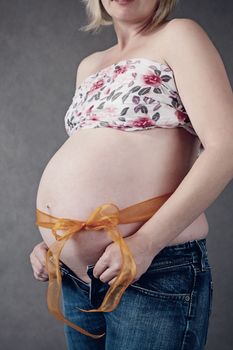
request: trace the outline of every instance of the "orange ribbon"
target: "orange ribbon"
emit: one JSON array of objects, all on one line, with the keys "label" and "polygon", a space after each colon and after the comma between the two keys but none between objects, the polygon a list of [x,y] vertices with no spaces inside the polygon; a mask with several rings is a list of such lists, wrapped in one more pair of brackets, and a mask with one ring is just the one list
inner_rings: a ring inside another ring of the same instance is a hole
[{"label": "orange ribbon", "polygon": [[[152,198],[142,202],[137,203],[121,210],[115,204],[109,203],[103,204],[95,209],[91,214],[87,221],[81,221],[64,218],[58,218],[36,209],[36,225],[41,227],[50,228],[56,240],[48,249],[46,257],[46,266],[48,273],[49,280],[48,284],[47,297],[48,310],[59,320],[78,331],[86,335],[96,339],[105,335],[105,333],[98,335],[90,333],[70,321],[64,317],[59,308],[59,300],[61,289],[61,276],[59,259],[61,251],[66,241],[76,233],[82,230],[105,230],[114,242],[118,244],[120,248],[122,259],[122,264],[120,272],[114,282],[110,287],[107,292],[102,303],[98,309],[83,310],[79,308],[80,311],[87,312],[109,312],[113,310],[117,307],[124,292],[134,279],[136,275],[136,264],[132,254],[117,228],[118,223],[130,223],[148,220],[161,206],[170,196],[172,192],[160,196]],[[63,235],[58,235],[56,230],[63,230]]]}]

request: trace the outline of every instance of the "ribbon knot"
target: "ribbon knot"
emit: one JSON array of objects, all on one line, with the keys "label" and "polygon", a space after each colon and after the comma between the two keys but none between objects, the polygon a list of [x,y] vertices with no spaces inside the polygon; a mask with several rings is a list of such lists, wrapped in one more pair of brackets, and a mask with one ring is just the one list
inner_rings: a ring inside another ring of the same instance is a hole
[{"label": "ribbon knot", "polygon": [[[52,233],[57,241],[62,240],[68,236],[83,229],[88,230],[105,230],[110,229],[117,226],[119,222],[119,208],[115,204],[111,203],[106,203],[94,209],[87,220],[84,222],[63,218],[59,218],[52,226]],[[57,234],[57,230],[64,230],[63,234]]]},{"label": "ribbon knot", "polygon": [[84,226],[85,231],[86,230],[99,230],[103,229],[105,230],[108,228],[114,227],[118,225],[119,221],[119,209],[116,205],[111,203],[107,203],[100,206],[94,209],[94,210],[89,217],[86,222]]}]

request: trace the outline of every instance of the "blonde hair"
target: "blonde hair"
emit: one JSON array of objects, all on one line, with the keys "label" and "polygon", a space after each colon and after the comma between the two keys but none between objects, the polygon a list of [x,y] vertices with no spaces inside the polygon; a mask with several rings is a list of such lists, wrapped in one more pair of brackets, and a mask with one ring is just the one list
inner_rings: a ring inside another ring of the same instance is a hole
[{"label": "blonde hair", "polygon": [[[100,30],[102,26],[112,25],[113,23],[112,18],[106,11],[102,4],[101,0],[80,0],[84,3],[89,21],[87,25],[82,26],[79,30],[87,32],[92,30],[95,34]],[[178,0],[158,0],[154,13],[150,17],[144,26],[138,32],[150,32],[154,30],[158,25],[164,22],[175,6],[178,2]]]}]

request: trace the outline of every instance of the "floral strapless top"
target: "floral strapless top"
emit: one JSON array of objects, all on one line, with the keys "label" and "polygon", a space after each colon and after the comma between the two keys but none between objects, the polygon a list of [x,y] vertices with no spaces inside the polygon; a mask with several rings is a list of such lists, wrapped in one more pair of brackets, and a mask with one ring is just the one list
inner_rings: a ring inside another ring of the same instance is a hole
[{"label": "floral strapless top", "polygon": [[[172,70],[167,64],[154,61],[150,59],[142,58],[133,58],[120,61],[100,70],[96,73],[88,76],[76,90],[71,103],[67,111],[64,119],[66,132],[69,136],[80,128],[97,128],[104,127],[118,129],[124,131],[138,131],[157,127],[166,128],[171,128],[182,127],[192,134],[198,137],[194,129],[183,105],[176,86],[174,75]],[[204,148],[201,143],[200,148]]]}]

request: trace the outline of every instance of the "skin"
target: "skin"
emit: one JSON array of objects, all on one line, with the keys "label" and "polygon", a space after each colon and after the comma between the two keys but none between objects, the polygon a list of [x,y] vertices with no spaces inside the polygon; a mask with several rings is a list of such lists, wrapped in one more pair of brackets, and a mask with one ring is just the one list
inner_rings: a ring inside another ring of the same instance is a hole
[{"label": "skin", "polygon": [[33,271],[33,272],[35,279],[39,280],[40,281],[48,281],[48,273],[45,264],[46,255],[48,248],[48,247],[43,241],[35,245],[35,246],[30,254],[30,260]]},{"label": "skin", "polygon": [[[233,130],[232,111],[232,90],[222,61],[217,51],[204,31],[196,22],[188,19],[174,19],[167,24],[163,34],[163,59],[175,72],[176,82],[180,95],[195,129],[205,149],[205,157],[196,171],[195,176],[188,176],[188,184],[182,188],[182,193],[173,200],[166,201],[170,203],[155,218],[148,220],[134,235],[124,238],[134,256],[137,267],[136,281],[146,271],[155,255],[180,231],[192,221],[195,216],[209,204],[219,192],[214,193],[214,189],[220,191],[232,175],[233,165],[227,161],[232,155],[231,139]],[[145,38],[136,32],[146,20],[158,1],[150,1],[136,0],[137,7],[132,4],[127,7],[127,11],[114,2],[107,0],[101,0],[108,13],[112,16],[118,43],[109,50],[107,58],[101,66],[106,67],[112,58],[116,61],[122,57],[130,57],[130,52],[134,52],[135,47],[143,47]],[[109,243],[95,265],[94,275],[111,285],[119,272],[121,264],[121,256],[118,246],[114,243]],[[198,206],[193,213],[193,206],[187,206],[181,199],[204,178],[208,172],[208,167],[222,185],[217,187],[214,179],[209,179],[208,183],[213,187],[208,187],[206,182],[198,199]],[[94,73],[99,70],[94,64],[101,53],[96,53],[81,63],[77,72],[77,86],[90,74]],[[45,273],[41,257],[46,254],[46,246],[38,245],[32,253],[32,267],[37,269],[36,275],[41,276]],[[93,71],[87,70],[87,66],[94,66]],[[221,168],[215,159],[221,159]],[[185,221],[183,213],[184,206],[186,210]],[[173,227],[173,231],[169,231],[169,227]],[[160,29],[156,33],[158,38]],[[144,239],[146,234],[149,239]],[[228,128],[222,128],[225,124]],[[210,195],[208,198],[207,190]]]}]

